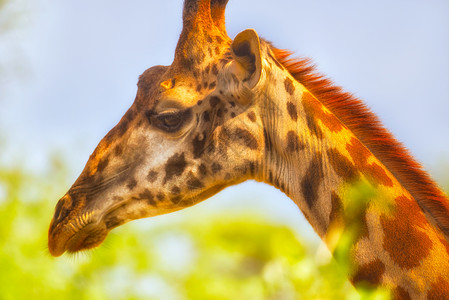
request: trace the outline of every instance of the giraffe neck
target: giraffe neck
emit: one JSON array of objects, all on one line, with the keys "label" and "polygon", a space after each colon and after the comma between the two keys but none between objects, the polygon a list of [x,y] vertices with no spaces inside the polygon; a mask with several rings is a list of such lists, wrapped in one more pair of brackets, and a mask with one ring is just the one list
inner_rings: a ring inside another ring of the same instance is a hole
[{"label": "giraffe neck", "polygon": [[327,243],[326,235],[333,224],[338,223],[345,229],[345,213],[350,208],[347,199],[353,185],[361,181],[374,190],[374,195],[370,198],[358,221],[359,234],[353,243],[351,253],[354,269],[351,275],[353,282],[367,282],[375,286],[384,286],[392,290],[396,297],[407,295],[413,297],[449,288],[447,281],[449,277],[449,245],[442,232],[431,223],[411,195],[392,174],[356,137],[345,125],[328,110],[311,94],[286,72],[280,76],[271,77],[269,82],[278,81],[265,89],[263,104],[259,106],[259,115],[263,116],[265,143],[265,158],[262,167],[262,180],[275,186],[283,191],[296,203],[319,236]]},{"label": "giraffe neck", "polygon": [[262,180],[277,187],[289,196],[301,210],[318,235],[323,238],[329,225],[332,208],[330,194],[340,194],[340,187],[344,180],[333,169],[328,159],[329,149],[335,149],[340,141],[329,138],[325,138],[325,134],[313,117],[309,115],[307,111],[313,105],[318,105],[318,100],[303,96],[308,92],[299,84],[291,78],[287,78],[281,85],[286,87],[284,93],[280,90],[270,90],[270,88],[276,89],[277,85],[272,85],[268,90],[268,95],[272,94],[263,105],[264,114],[265,155]]}]

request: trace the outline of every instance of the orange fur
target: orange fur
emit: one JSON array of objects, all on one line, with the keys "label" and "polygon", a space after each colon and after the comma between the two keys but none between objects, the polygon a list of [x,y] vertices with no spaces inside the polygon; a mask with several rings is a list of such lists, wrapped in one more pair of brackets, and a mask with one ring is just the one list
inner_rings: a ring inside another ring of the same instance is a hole
[{"label": "orange fur", "polygon": [[409,152],[381,123],[377,116],[360,100],[349,93],[343,91],[341,87],[333,85],[332,81],[317,72],[308,59],[291,58],[292,52],[272,47],[272,51],[277,59],[290,73],[295,79],[303,85],[344,124],[354,133],[357,137],[390,171],[415,199],[422,210],[430,214],[449,240],[449,200],[416,160],[411,156]]}]

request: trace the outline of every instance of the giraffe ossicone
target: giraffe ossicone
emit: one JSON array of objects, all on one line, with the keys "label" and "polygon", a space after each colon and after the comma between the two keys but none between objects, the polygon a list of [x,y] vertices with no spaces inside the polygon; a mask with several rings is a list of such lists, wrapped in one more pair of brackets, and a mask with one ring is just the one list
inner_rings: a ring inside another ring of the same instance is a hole
[{"label": "giraffe ossicone", "polygon": [[360,217],[360,234],[354,242],[351,254],[356,269],[350,279],[356,284],[360,282],[391,289],[397,299],[449,296],[449,200],[399,143],[380,124],[378,120],[360,101],[331,85],[330,81],[314,73],[307,61],[290,59],[290,53],[275,48],[251,29],[243,31],[231,40],[226,33],[224,16],[227,0],[184,0],[183,28],[177,45],[173,62],[170,66],[155,66],[145,71],[140,77],[135,101],[120,121],[101,141],[89,159],[79,178],[57,204],[48,235],[49,250],[53,256],[92,248],[101,244],[110,230],[132,220],[176,211],[203,201],[227,187],[251,179],[268,183],[282,190],[295,202],[320,237],[329,242],[329,233],[338,226],[344,231],[348,224],[347,214],[350,208],[347,198],[352,187],[361,182],[374,190],[377,197],[369,198]]}]

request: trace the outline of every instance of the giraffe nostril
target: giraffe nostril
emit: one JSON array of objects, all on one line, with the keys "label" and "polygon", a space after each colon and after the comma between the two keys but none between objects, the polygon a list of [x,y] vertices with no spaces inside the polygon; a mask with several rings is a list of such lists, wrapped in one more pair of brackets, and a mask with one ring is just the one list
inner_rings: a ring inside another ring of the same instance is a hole
[{"label": "giraffe nostril", "polygon": [[69,203],[66,202],[70,201],[70,197],[66,196],[62,198],[61,198],[57,204],[56,206],[54,215],[51,226],[51,230],[53,230],[56,225],[61,221],[67,217],[70,211],[67,207]]},{"label": "giraffe nostril", "polygon": [[54,217],[57,218],[58,218],[58,217],[60,214],[63,207],[63,201],[64,203],[63,199],[60,199],[57,204],[55,210]]}]

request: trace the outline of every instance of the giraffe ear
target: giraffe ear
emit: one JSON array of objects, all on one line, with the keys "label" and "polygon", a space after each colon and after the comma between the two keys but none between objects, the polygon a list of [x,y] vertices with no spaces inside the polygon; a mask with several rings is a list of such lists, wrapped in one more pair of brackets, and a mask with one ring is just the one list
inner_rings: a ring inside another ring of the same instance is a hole
[{"label": "giraffe ear", "polygon": [[241,78],[248,86],[251,89],[258,83],[261,75],[262,66],[261,63],[261,57],[260,42],[259,37],[255,30],[251,29],[246,29],[248,30],[243,31],[236,36],[231,45],[231,52],[234,59],[236,61],[243,71],[243,78]]}]

